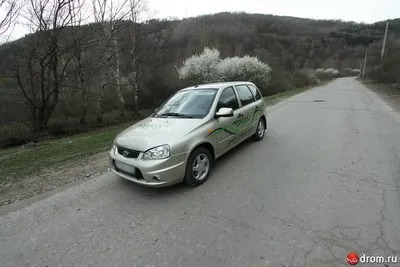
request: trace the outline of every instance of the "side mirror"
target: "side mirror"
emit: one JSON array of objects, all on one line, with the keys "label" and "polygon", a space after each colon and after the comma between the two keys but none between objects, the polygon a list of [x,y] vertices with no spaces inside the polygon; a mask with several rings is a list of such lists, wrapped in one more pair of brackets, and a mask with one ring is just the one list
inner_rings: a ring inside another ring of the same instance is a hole
[{"label": "side mirror", "polygon": [[234,115],[233,109],[231,108],[220,108],[216,114],[215,113],[215,118],[224,117],[233,117]]}]

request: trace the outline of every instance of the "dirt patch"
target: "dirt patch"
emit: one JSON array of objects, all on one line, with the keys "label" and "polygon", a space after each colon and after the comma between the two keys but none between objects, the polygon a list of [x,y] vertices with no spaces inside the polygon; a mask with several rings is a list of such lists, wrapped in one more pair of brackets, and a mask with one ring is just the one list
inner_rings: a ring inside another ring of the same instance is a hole
[{"label": "dirt patch", "polygon": [[29,177],[25,177],[12,182],[11,181],[1,184],[0,185],[0,206],[4,206],[12,203],[26,199],[52,191],[60,187],[64,187],[70,184],[72,186],[77,182],[87,180],[107,171],[109,168],[108,153],[101,153],[80,162],[71,163],[55,169],[49,169],[39,175]]},{"label": "dirt patch", "polygon": [[390,85],[377,83],[367,81],[362,83],[371,90],[375,92],[390,104],[392,108],[400,112],[400,88],[398,87],[394,87]]}]

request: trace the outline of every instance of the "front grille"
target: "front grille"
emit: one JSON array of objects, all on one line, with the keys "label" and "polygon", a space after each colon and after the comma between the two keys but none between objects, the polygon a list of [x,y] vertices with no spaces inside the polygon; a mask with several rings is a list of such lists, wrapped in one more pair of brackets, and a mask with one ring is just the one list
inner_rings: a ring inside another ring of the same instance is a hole
[{"label": "front grille", "polygon": [[132,150],[120,147],[117,147],[118,153],[119,154],[125,157],[130,158],[138,158],[138,157],[140,153],[140,151]]}]

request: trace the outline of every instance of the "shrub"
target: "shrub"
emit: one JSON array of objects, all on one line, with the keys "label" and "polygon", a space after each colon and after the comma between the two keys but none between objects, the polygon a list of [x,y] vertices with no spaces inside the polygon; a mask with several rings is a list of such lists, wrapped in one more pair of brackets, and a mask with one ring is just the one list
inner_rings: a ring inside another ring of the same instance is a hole
[{"label": "shrub", "polygon": [[266,87],[271,79],[271,69],[269,65],[260,61],[257,57],[246,56],[241,58],[239,57],[226,58],[221,60],[219,51],[213,47],[213,49],[205,48],[201,54],[196,54],[185,60],[181,68],[178,69],[179,78],[193,84],[196,83],[207,83],[227,81],[240,81],[238,80],[254,82],[258,87]]},{"label": "shrub", "polygon": [[308,77],[311,85],[316,85],[321,83],[320,79],[318,78],[314,72],[309,74],[308,73]]},{"label": "shrub", "polygon": [[333,73],[334,77],[338,77],[339,75],[339,71],[338,70],[334,70]]},{"label": "shrub", "polygon": [[274,94],[283,92],[291,89],[292,86],[291,81],[291,75],[281,68],[277,67],[278,68],[273,68],[271,72],[271,79],[268,85],[268,86],[259,88],[263,95],[266,96],[272,95]]},{"label": "shrub", "polygon": [[359,75],[361,71],[359,69],[345,68],[341,71],[340,75],[343,77],[359,76],[357,75]]},{"label": "shrub", "polygon": [[256,84],[260,87],[266,87],[270,81],[271,77],[271,69],[269,65],[262,62],[255,57],[251,57],[246,55],[246,56],[241,58],[237,57],[227,58],[221,61],[217,66],[217,70],[219,77],[219,81],[250,81]]},{"label": "shrub", "polygon": [[220,53],[217,49],[213,48],[214,49],[205,48],[201,54],[196,54],[189,58],[185,60],[182,67],[178,71],[179,77],[180,79],[189,81],[193,83],[208,83],[218,81],[219,79],[217,71],[217,65],[221,62]]},{"label": "shrub", "polygon": [[330,80],[339,76],[339,71],[335,69],[331,68],[326,69],[326,70],[319,68],[320,69],[316,69],[314,73],[315,73],[316,77],[320,80],[324,80],[325,81]]},{"label": "shrub", "polygon": [[310,69],[304,69],[297,71],[293,74],[292,78],[292,82],[293,86],[298,87],[302,87],[319,84],[320,82],[316,75],[315,76],[315,71],[314,71]]}]

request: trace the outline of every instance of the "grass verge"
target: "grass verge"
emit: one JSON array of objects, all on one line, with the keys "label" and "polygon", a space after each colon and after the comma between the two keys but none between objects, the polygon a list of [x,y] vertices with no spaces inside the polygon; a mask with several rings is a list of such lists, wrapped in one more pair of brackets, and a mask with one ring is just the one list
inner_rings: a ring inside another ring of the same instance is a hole
[{"label": "grass verge", "polygon": [[390,104],[395,110],[400,111],[400,84],[387,84],[374,82],[373,80],[364,79],[366,80],[360,80],[366,87],[375,92],[378,94]]},{"label": "grass verge", "polygon": [[133,123],[131,122],[101,129],[91,132],[76,135],[60,139],[45,141],[35,144],[30,144],[20,147],[0,150],[0,184],[11,180],[15,181],[29,175],[33,175],[52,167],[56,167],[75,162],[82,161],[93,155],[106,151],[111,148],[113,140],[118,133]]}]

